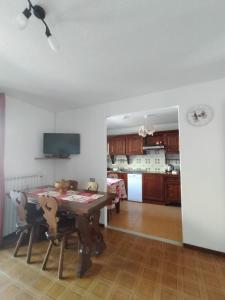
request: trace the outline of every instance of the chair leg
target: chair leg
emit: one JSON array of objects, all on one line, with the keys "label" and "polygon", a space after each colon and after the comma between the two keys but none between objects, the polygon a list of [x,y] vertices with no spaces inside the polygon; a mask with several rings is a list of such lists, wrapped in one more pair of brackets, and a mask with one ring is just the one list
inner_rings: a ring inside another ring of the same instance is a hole
[{"label": "chair leg", "polygon": [[27,254],[27,263],[30,264],[31,255],[33,243],[34,233],[34,226],[32,226],[31,229],[30,234],[28,247]]},{"label": "chair leg", "polygon": [[66,238],[65,243],[65,249],[68,249],[69,247],[68,238]]},{"label": "chair leg", "polygon": [[58,278],[61,279],[62,279],[63,267],[64,251],[66,239],[66,236],[63,236],[61,243],[60,256],[59,261],[58,274]]},{"label": "chair leg", "polygon": [[44,260],[42,266],[42,270],[46,270],[46,267],[49,256],[53,245],[53,242],[51,241],[50,240],[46,254],[44,258]]},{"label": "chair leg", "polygon": [[21,244],[23,239],[23,237],[25,233],[25,231],[22,231],[20,234],[19,238],[16,245],[13,255],[15,257],[16,257]]},{"label": "chair leg", "polygon": [[119,213],[120,211],[120,199],[119,202],[118,202],[115,204],[116,208],[116,213]]}]

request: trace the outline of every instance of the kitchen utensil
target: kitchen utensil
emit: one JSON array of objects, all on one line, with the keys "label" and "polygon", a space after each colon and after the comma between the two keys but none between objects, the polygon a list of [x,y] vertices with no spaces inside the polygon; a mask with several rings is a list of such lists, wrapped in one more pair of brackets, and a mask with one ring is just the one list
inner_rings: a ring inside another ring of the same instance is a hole
[{"label": "kitchen utensil", "polygon": [[172,172],[174,170],[174,166],[171,164],[167,164],[166,168],[166,172]]}]

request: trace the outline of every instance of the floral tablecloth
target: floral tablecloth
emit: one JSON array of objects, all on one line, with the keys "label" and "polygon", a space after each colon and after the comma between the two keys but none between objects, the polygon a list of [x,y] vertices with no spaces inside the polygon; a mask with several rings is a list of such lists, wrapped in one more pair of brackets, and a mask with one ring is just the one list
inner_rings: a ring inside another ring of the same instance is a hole
[{"label": "floral tablecloth", "polygon": [[41,196],[52,197],[58,199],[58,200],[71,201],[82,203],[88,203],[98,199],[104,196],[104,195],[89,192],[85,191],[77,191],[69,190],[64,193],[65,194],[61,194],[53,187],[39,187],[30,190],[26,193],[30,202],[32,202],[32,198],[34,201]]},{"label": "floral tablecloth", "polygon": [[114,203],[118,203],[120,200],[121,199],[127,198],[126,188],[125,187],[124,180],[122,179],[111,178],[107,178],[107,192],[115,194],[115,198]]}]

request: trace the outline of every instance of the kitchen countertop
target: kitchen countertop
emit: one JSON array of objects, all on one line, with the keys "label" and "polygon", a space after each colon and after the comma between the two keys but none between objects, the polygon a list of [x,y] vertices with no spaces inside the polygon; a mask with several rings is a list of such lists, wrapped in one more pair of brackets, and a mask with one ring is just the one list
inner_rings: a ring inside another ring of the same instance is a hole
[{"label": "kitchen countertop", "polygon": [[156,172],[152,171],[136,170],[138,171],[132,170],[122,170],[118,171],[108,170],[107,173],[113,172],[118,173],[134,174],[157,174],[171,176],[178,176],[181,174],[177,173],[179,174],[175,174],[164,172]]}]

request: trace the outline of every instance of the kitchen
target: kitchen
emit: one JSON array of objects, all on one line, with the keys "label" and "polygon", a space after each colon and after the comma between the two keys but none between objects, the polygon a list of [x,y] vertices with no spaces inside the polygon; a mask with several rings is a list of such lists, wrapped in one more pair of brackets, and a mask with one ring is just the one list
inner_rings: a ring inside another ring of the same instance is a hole
[{"label": "kitchen", "polygon": [[117,116],[109,117],[107,121],[108,129],[107,141],[108,145],[107,170],[107,177],[116,177],[123,180],[127,194],[125,201],[120,201],[120,214],[112,214],[109,219],[109,225],[121,229],[127,230],[134,233],[157,237],[168,240],[182,242],[180,175],[179,129],[178,128],[178,111],[176,107],[172,107],[149,112],[140,112]]}]

